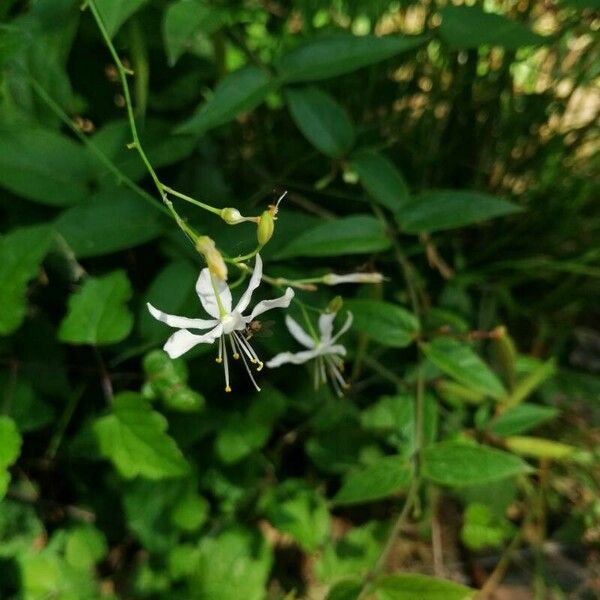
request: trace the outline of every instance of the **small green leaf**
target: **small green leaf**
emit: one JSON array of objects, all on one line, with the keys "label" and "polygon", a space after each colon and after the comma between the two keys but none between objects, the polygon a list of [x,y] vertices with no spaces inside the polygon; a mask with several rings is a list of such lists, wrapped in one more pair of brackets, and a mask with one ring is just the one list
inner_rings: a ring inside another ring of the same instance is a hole
[{"label": "small green leaf", "polygon": [[0,133],[0,185],[27,199],[54,206],[69,206],[83,201],[90,195],[90,165],[86,149],[69,138],[56,132],[39,128],[27,128],[11,129],[1,128]]},{"label": "small green leaf", "polygon": [[329,591],[326,600],[356,600],[358,597],[363,587],[363,583],[360,579],[354,578],[347,578],[349,579],[344,579],[336,583]]},{"label": "small green leaf", "polygon": [[52,232],[50,228],[42,225],[15,229],[0,238],[0,335],[8,335],[17,329],[22,323],[26,313],[27,303],[26,299],[27,285],[28,281],[34,277],[50,246],[52,239]]},{"label": "small green leaf", "polygon": [[127,337],[133,325],[133,317],[125,305],[132,295],[131,285],[124,271],[119,270],[99,278],[87,278],[82,288],[69,299],[68,313],[61,323],[58,334],[61,341],[76,344],[89,344],[96,345],[116,343]]},{"label": "small green leaf", "polygon": [[333,499],[334,505],[350,505],[370,502],[391,496],[406,488],[410,482],[411,471],[404,458],[400,456],[386,456],[374,463],[350,472],[344,479],[342,486]]},{"label": "small green leaf", "polygon": [[442,21],[439,29],[439,33],[443,40],[454,49],[467,49],[476,48],[483,45],[499,46],[512,50],[525,46],[530,46],[548,43],[548,39],[533,32],[520,22],[513,21],[503,15],[485,12],[479,6],[446,6],[440,10]]},{"label": "small green leaf", "polygon": [[263,101],[274,85],[274,82],[266,71],[256,66],[250,65],[233,72],[219,82],[212,95],[191,118],[182,124],[176,129],[176,133],[187,133],[200,135],[212,128],[230,121],[238,114],[251,111]]},{"label": "small green leaf", "polygon": [[419,323],[417,317],[412,313],[400,306],[384,301],[361,299],[351,299],[344,302],[344,307],[351,311],[353,315],[353,329],[361,333],[383,345],[394,347],[405,347],[412,344],[419,329]]},{"label": "small green leaf", "polygon": [[334,220],[317,225],[296,237],[277,253],[277,258],[284,258],[318,256],[337,256],[349,254],[361,254],[386,250],[391,246],[384,227],[378,219],[367,215],[355,215]]},{"label": "small green leaf", "polygon": [[0,415],[0,500],[4,497],[10,481],[10,475],[7,469],[16,461],[19,456],[21,451],[22,439],[15,422],[11,418]]},{"label": "small green leaf", "polygon": [[377,580],[375,587],[377,600],[470,600],[475,597],[476,591],[455,582],[419,574],[401,574],[381,577]]},{"label": "small green leaf", "polygon": [[445,441],[426,447],[423,452],[423,475],[430,480],[438,484],[456,487],[482,484],[529,472],[529,466],[519,458],[509,453],[482,445],[462,443],[455,441]]},{"label": "small green leaf", "polygon": [[310,38],[302,42],[296,47],[281,57],[276,68],[285,82],[294,82],[315,81],[332,77],[347,73],[413,49],[423,44],[427,38],[423,36],[409,37],[397,35],[380,37],[372,36],[356,36],[344,33]]},{"label": "small green leaf", "polygon": [[560,411],[556,408],[524,403],[502,413],[493,419],[489,424],[489,429],[497,435],[504,436],[516,435],[525,432],[534,428],[541,424],[558,416]]},{"label": "small green leaf", "polygon": [[210,506],[207,500],[203,497],[199,495],[191,488],[187,493],[177,500],[171,510],[170,517],[171,522],[181,531],[192,532],[197,531],[207,520],[210,510]]},{"label": "small green leaf", "polygon": [[123,477],[129,479],[139,476],[155,480],[185,475],[189,468],[181,452],[172,438],[166,433],[167,421],[161,414],[152,410],[147,402],[134,392],[123,392],[114,397],[111,414],[95,421],[94,428],[102,455],[111,460]]},{"label": "small green leaf", "polygon": [[565,460],[569,458],[577,451],[577,447],[551,440],[541,438],[526,436],[514,436],[505,438],[506,447],[517,454],[538,459],[542,459]]},{"label": "small green leaf", "polygon": [[75,568],[85,570],[91,569],[94,565],[105,557],[108,550],[106,539],[103,533],[91,525],[81,525],[69,531],[65,549],[65,558],[70,565]]},{"label": "small green leaf", "polygon": [[514,528],[507,520],[496,515],[488,505],[479,503],[472,503],[467,506],[464,514],[461,532],[461,539],[469,549],[476,550],[480,550],[484,548],[497,548],[514,533]]},{"label": "small green leaf", "polygon": [[534,391],[545,381],[550,377],[556,373],[556,366],[554,358],[538,365],[525,377],[517,383],[511,393],[501,402],[508,407],[516,407]]},{"label": "small green leaf", "polygon": [[140,9],[141,6],[147,2],[147,0],[94,0],[95,4],[111,39],[116,34],[127,19]]},{"label": "small green leaf", "polygon": [[520,207],[508,201],[486,194],[464,190],[432,190],[421,193],[399,211],[396,217],[403,231],[407,233],[413,233],[432,232],[462,227],[497,217],[511,214],[521,211]]},{"label": "small green leaf", "polygon": [[145,243],[159,236],[164,230],[167,220],[155,207],[149,206],[148,202],[133,192],[123,187],[111,187],[94,194],[86,203],[69,209],[63,212],[54,223],[57,232],[61,234],[77,258],[85,258],[105,255]]},{"label": "small green leaf", "polygon": [[474,390],[497,399],[501,398],[506,395],[506,391],[498,378],[469,345],[450,338],[437,338],[431,342],[420,345],[427,358],[445,373],[460,383]]},{"label": "small green leaf", "polygon": [[330,95],[323,91],[313,87],[297,89],[288,89],[285,94],[286,100],[293,120],[307,140],[323,153],[333,158],[341,158],[351,149],[354,143],[355,135],[354,125],[344,108]]},{"label": "small green leaf", "polygon": [[351,158],[351,165],[357,173],[361,184],[375,201],[393,212],[397,212],[405,206],[410,200],[410,193],[406,182],[400,171],[389,159],[379,152],[374,150],[361,150],[354,153]]}]

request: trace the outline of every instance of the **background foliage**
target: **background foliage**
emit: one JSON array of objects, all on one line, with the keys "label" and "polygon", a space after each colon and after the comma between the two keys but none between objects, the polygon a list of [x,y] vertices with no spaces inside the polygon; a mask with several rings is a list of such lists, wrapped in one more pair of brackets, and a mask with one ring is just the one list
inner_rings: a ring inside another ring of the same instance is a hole
[{"label": "background foliage", "polygon": [[[127,68],[142,145],[162,181],[193,198],[259,215],[283,188],[289,191],[272,240],[263,252],[268,275],[293,279],[364,270],[380,270],[388,279],[380,285],[296,290],[299,299],[322,310],[338,292],[356,319],[347,337],[349,393],[340,400],[329,389],[313,390],[309,370],[284,368],[263,375],[263,392],[255,395],[241,372],[234,372],[235,393],[226,395],[209,346],[173,362],[159,349],[169,332],[146,313],[146,300],[172,313],[198,315],[194,284],[202,262],[163,208],[132,142],[117,71],[92,15],[78,0],[3,1],[0,13],[0,597],[29,599],[156,598],[309,598],[448,599],[473,597],[469,588],[528,597],[597,597],[599,564],[598,425],[600,392],[598,154],[599,7],[596,0],[526,0],[454,5],[443,2],[315,1],[96,0],[97,8]],[[253,224],[233,226],[180,201],[176,209],[231,256],[250,252],[256,244]],[[271,336],[259,339],[263,357],[290,347],[279,314]]]}]

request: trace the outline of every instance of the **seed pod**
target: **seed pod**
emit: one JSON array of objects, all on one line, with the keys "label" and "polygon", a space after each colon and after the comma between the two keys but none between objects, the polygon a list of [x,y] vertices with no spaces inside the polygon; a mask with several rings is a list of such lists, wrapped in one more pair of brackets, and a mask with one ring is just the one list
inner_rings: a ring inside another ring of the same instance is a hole
[{"label": "seed pod", "polygon": [[267,244],[271,238],[274,232],[274,217],[270,211],[266,209],[262,214],[259,220],[257,230],[257,236],[258,242],[261,247]]}]

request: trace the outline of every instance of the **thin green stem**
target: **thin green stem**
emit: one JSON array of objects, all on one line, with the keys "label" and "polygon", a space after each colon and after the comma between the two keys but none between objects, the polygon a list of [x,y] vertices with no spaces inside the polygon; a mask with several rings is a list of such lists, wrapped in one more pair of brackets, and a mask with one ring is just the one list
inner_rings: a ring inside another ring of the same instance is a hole
[{"label": "thin green stem", "polygon": [[242,262],[254,257],[255,256],[259,253],[262,248],[263,247],[259,246],[256,249],[249,253],[245,255],[239,256],[234,259],[230,259],[231,262],[235,264],[236,263]]},{"label": "thin green stem", "polygon": [[179,198],[202,208],[219,216],[221,215],[221,210],[208,204],[204,203],[182,193],[164,184],[160,184],[163,191],[171,194]]},{"label": "thin green stem", "polygon": [[65,408],[61,416],[55,432],[54,433],[51,439],[46,454],[46,458],[53,459],[56,455],[68,426],[79,402],[82,397],[85,390],[85,385],[79,385],[70,395]]}]

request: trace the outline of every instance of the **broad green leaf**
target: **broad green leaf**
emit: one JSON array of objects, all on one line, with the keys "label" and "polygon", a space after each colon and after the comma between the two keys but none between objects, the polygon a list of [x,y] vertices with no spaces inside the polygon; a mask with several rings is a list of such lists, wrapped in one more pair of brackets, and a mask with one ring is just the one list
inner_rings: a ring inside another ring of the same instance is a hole
[{"label": "broad green leaf", "polygon": [[530,472],[530,467],[518,457],[503,451],[486,446],[455,441],[444,441],[425,448],[423,452],[423,475],[430,480],[439,484],[455,487],[477,485]]},{"label": "broad green leaf", "polygon": [[465,49],[476,48],[483,45],[500,46],[510,50],[515,50],[521,47],[547,43],[548,39],[533,32],[520,22],[513,21],[503,15],[485,12],[478,6],[446,6],[440,10],[442,21],[439,29],[439,33],[443,40],[454,49]]},{"label": "broad green leaf", "polygon": [[123,477],[129,479],[139,476],[155,480],[185,475],[188,471],[188,465],[173,439],[166,433],[167,421],[161,414],[152,410],[147,402],[134,392],[123,392],[114,397],[111,414],[95,421],[94,428],[102,455],[110,459]]},{"label": "broad green leaf", "polygon": [[325,92],[313,87],[297,89],[293,88],[287,90],[285,94],[287,104],[293,120],[307,140],[323,153],[333,158],[341,158],[353,147],[355,136],[354,126],[344,108],[331,96]]},{"label": "broad green leaf", "polygon": [[363,583],[360,579],[354,578],[347,578],[349,579],[344,579],[336,583],[329,591],[326,600],[355,600],[358,598],[359,594],[363,587]]},{"label": "broad green leaf", "polygon": [[416,316],[401,306],[383,301],[363,299],[351,299],[344,302],[344,307],[352,312],[354,317],[353,328],[382,345],[394,347],[405,347],[411,344],[419,330],[419,323]]},{"label": "broad green leaf", "polygon": [[396,216],[402,230],[407,233],[432,232],[462,227],[497,217],[519,212],[521,208],[511,202],[486,194],[478,192],[454,190],[432,190],[421,193],[399,211]]},{"label": "broad green leaf", "polygon": [[349,505],[370,502],[391,496],[406,488],[410,482],[411,471],[403,456],[387,456],[374,463],[349,472],[344,479],[342,486],[333,499],[334,505]]},{"label": "broad green leaf", "polygon": [[497,399],[501,398],[506,395],[506,391],[498,378],[468,344],[449,338],[440,337],[431,342],[420,345],[427,358],[445,373],[460,383],[474,390]]},{"label": "broad green leaf", "polygon": [[406,574],[385,576],[378,579],[375,586],[377,600],[473,600],[477,591],[452,581],[424,575],[423,574]]},{"label": "broad green leaf", "polygon": [[281,57],[277,65],[277,69],[283,80],[289,82],[315,81],[332,77],[347,73],[413,49],[423,44],[427,38],[422,36],[416,37],[408,37],[398,35],[379,37],[369,35],[365,36],[356,36],[344,33],[309,38]]},{"label": "broad green leaf", "polygon": [[34,277],[50,246],[52,239],[52,231],[48,226],[40,225],[15,229],[0,238],[0,335],[7,335],[16,330],[22,323],[26,313],[27,304],[26,295],[28,281]]},{"label": "broad green leaf", "polygon": [[480,550],[484,548],[496,548],[502,545],[503,542],[514,534],[514,528],[506,519],[495,514],[490,507],[485,504],[477,503],[470,503],[464,513],[462,529],[461,530],[461,539],[469,549],[476,550]]},{"label": "broad green leaf", "polygon": [[361,184],[375,201],[393,212],[398,212],[410,201],[410,193],[406,182],[400,171],[389,159],[379,152],[374,150],[361,150],[354,153],[351,158],[351,165],[358,175]]},{"label": "broad green leaf", "polygon": [[94,1],[109,34],[111,38],[118,32],[120,28],[130,16],[140,9],[141,6],[147,2],[147,0],[94,0]]},{"label": "broad green leaf", "polygon": [[517,454],[538,459],[542,459],[565,460],[572,456],[578,449],[574,446],[546,439],[527,436],[514,436],[505,438],[506,447]]},{"label": "broad green leaf", "polygon": [[215,89],[213,94],[198,110],[192,117],[177,128],[176,133],[202,134],[210,129],[233,120],[236,115],[250,111],[261,103],[274,86],[274,82],[267,71],[256,66],[250,65],[233,72],[219,82]]},{"label": "broad green leaf", "polygon": [[155,207],[150,206],[148,202],[127,188],[121,187],[107,188],[95,194],[84,204],[68,209],[61,214],[54,223],[56,231],[62,236],[77,258],[85,258],[105,255],[145,243],[159,236],[165,228],[167,220]]},{"label": "broad green leaf", "polygon": [[514,388],[511,392],[502,402],[506,407],[516,407],[544,382],[556,372],[556,366],[554,358],[540,364],[535,368],[526,376],[516,384]]},{"label": "broad green leaf", "polygon": [[15,422],[10,418],[6,416],[0,415],[0,500],[4,497],[10,481],[10,476],[7,469],[18,459],[21,450],[22,439]]},{"label": "broad green leaf", "polygon": [[516,435],[527,431],[536,427],[542,423],[552,419],[558,416],[559,410],[555,408],[524,403],[502,413],[491,421],[488,426],[491,431],[497,435],[504,436]]},{"label": "broad green leaf", "polygon": [[381,251],[390,248],[390,243],[383,225],[378,219],[367,215],[355,215],[334,220],[319,224],[296,237],[277,253],[277,258],[284,258],[318,256],[337,256],[351,254],[361,254]]},{"label": "broad green leaf", "polygon": [[68,536],[65,549],[65,557],[68,563],[75,568],[87,570],[92,568],[94,564],[102,560],[105,556],[108,550],[106,539],[103,533],[91,525],[80,525],[68,532]]},{"label": "broad green leaf", "polygon": [[16,129],[0,128],[0,185],[27,199],[54,206],[69,206],[84,201],[90,194],[90,165],[86,149],[69,138],[56,132],[39,128],[23,128]]},{"label": "broad green leaf", "polygon": [[131,285],[124,271],[119,270],[98,278],[91,278],[86,279],[81,289],[72,296],[69,300],[67,315],[61,323],[58,335],[61,341],[74,344],[85,344],[98,345],[116,343],[127,337],[133,325],[133,318],[126,305],[132,294]]},{"label": "broad green leaf", "polygon": [[164,12],[163,29],[164,44],[170,66],[174,66],[179,58],[193,43],[195,38],[201,35],[208,36],[218,29],[226,20],[226,12],[204,0],[180,0],[168,6]]}]

